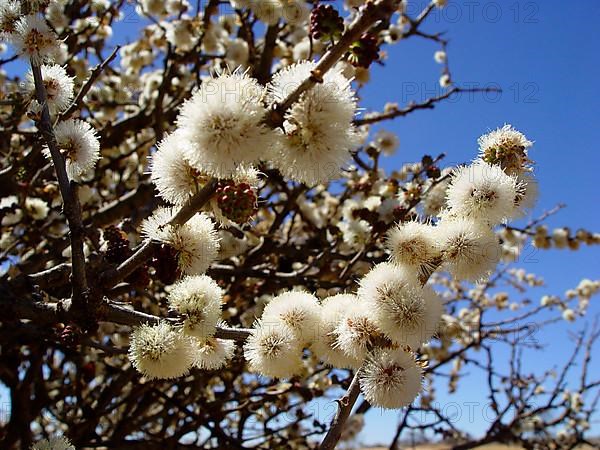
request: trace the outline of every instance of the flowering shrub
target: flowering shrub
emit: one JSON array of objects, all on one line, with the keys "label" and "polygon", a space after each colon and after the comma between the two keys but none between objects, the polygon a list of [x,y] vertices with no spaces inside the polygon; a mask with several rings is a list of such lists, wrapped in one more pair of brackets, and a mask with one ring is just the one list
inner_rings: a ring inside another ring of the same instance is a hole
[{"label": "flowering shrub", "polygon": [[[583,381],[576,391],[565,391],[563,374],[550,397],[542,397],[547,374],[501,376],[490,355],[493,340],[518,348],[507,336],[543,310],[560,311],[555,320],[573,321],[583,315],[600,282],[585,280],[564,298],[545,296],[538,307],[512,301],[500,282],[520,289],[541,284],[540,279],[510,265],[528,241],[541,248],[599,244],[599,234],[561,229],[549,233],[539,219],[519,229],[510,222],[530,213],[537,196],[532,142],[509,124],[483,135],[471,163],[442,169],[443,157],[428,157],[386,174],[380,161],[398,148],[398,137],[381,129],[372,134],[369,126],[433,105],[464,89],[453,83],[447,64],[446,41],[419,28],[431,12],[446,3],[435,0],[414,17],[400,0],[347,1],[343,7],[294,1],[231,1],[229,12],[219,13],[220,2],[193,5],[184,0],[135,2],[140,37],[106,56],[112,31],[125,2],[1,1],[0,36],[30,68],[21,83],[18,75],[2,74],[1,256],[3,263],[0,301],[8,314],[1,321],[3,381],[11,393],[11,415],[1,434],[7,448],[132,448],[138,445],[161,448],[303,448],[333,449],[340,440],[349,440],[368,408],[405,409],[404,427],[412,410],[434,411],[432,381],[442,367],[452,366],[448,385],[454,390],[464,366],[475,363],[472,351],[488,355],[487,371],[497,420],[483,442],[520,440],[531,448],[570,447],[583,441],[594,406],[583,398],[599,386],[587,374],[588,356],[583,361]],[[382,48],[417,35],[440,45],[433,58],[443,67],[440,82],[446,93],[405,109],[389,103],[383,112],[363,112],[358,89],[369,80],[369,67],[386,56]],[[347,389],[331,422],[307,409],[310,400],[330,397],[339,386]],[[463,448],[479,446],[442,416],[428,427]],[[483,319],[484,311],[509,308],[516,314],[500,323]],[[577,344],[590,352],[599,330]],[[499,400],[497,382],[509,386],[507,397]],[[509,394],[527,380],[532,391]],[[534,395],[546,400],[536,408],[529,406]],[[519,411],[511,422],[504,416],[510,407]],[[570,371],[576,352],[563,369]],[[351,413],[361,393],[363,402]]]}]

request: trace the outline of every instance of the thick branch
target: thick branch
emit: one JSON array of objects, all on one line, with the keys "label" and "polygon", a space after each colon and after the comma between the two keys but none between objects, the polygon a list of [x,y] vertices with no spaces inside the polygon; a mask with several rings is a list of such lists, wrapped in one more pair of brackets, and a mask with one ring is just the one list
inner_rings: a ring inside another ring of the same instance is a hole
[{"label": "thick branch", "polygon": [[[32,298],[22,298],[16,295],[10,286],[0,285],[0,306],[5,313],[16,320],[21,320],[25,319],[33,321],[37,326],[44,324],[67,323],[76,317],[76,313],[72,311],[70,299],[49,302],[36,300]],[[167,321],[174,324],[179,323],[179,319],[159,317],[134,310],[111,301],[107,300],[101,303],[100,320],[117,324],[131,326],[138,326],[145,323],[150,324],[155,324],[161,321]],[[244,341],[250,334],[251,330],[243,328],[233,328],[217,326],[215,336],[222,339]]]},{"label": "thick branch", "polygon": [[76,192],[76,185],[70,182],[66,171],[65,160],[59,149],[54,132],[47,102],[47,95],[40,67],[32,61],[31,65],[35,84],[37,100],[42,107],[41,119],[39,124],[41,132],[49,149],[59,184],[60,191],[64,205],[63,209],[69,225],[71,246],[72,268],[73,298],[77,303],[88,289],[85,269],[85,258],[83,250],[83,227],[81,217],[81,209]]}]

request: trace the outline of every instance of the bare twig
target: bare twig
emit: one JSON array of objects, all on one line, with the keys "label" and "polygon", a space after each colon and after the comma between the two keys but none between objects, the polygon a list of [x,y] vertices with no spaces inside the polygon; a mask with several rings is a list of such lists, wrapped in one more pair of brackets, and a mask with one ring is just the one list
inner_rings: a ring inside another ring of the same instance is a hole
[{"label": "bare twig", "polygon": [[386,113],[379,114],[363,119],[357,119],[353,122],[358,126],[376,123],[383,121],[405,116],[417,110],[429,109],[433,109],[437,103],[447,99],[454,94],[465,93],[479,93],[500,92],[498,88],[491,87],[485,88],[470,88],[452,87],[442,94],[435,97],[429,98],[423,102],[419,103],[412,103],[401,109],[397,109]]},{"label": "bare twig", "polygon": [[80,89],[77,95],[69,107],[69,108],[60,114],[57,120],[59,122],[68,118],[79,109],[82,101],[104,69],[116,56],[120,46],[116,46],[109,56],[105,59],[92,70],[90,76]]},{"label": "bare twig", "polygon": [[334,449],[341,436],[345,423],[348,418],[357,399],[360,391],[360,386],[359,379],[362,368],[355,373],[355,374],[347,391],[342,398],[338,400],[338,409],[329,429],[319,447],[319,450],[330,450]]}]

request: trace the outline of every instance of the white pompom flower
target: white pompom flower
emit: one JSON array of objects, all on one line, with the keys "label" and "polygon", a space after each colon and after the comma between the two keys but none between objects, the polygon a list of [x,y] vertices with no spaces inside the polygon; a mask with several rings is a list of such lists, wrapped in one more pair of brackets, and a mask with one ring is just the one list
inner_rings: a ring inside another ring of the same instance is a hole
[{"label": "white pompom flower", "polygon": [[206,184],[209,178],[208,176],[192,166],[184,157],[184,147],[189,145],[186,140],[182,138],[181,134],[176,131],[163,139],[157,146],[157,151],[153,154],[151,162],[151,178],[157,189],[160,196],[169,203],[177,205],[183,205]]},{"label": "white pompom flower", "polygon": [[44,439],[32,445],[31,450],[75,450],[75,448],[67,438],[63,436],[59,436],[48,439]]},{"label": "white pompom flower", "polygon": [[357,369],[361,365],[361,360],[350,357],[343,352],[336,343],[338,336],[336,332],[337,326],[351,307],[360,300],[353,294],[338,294],[327,298],[323,301],[321,309],[321,314],[318,327],[318,333],[311,345],[311,349],[318,358],[330,366],[337,368],[350,368]]},{"label": "white pompom flower", "polygon": [[516,177],[507,175],[500,166],[488,164],[482,161],[478,161],[469,166],[459,168],[453,175],[451,182],[447,190],[447,204],[451,215],[458,217],[467,217],[486,222],[493,226],[498,224],[507,219],[513,218],[518,212],[515,206],[515,199],[517,195],[517,182]]},{"label": "white pompom flower", "polygon": [[[312,185],[329,181],[339,176],[341,169],[350,157],[350,151],[358,145],[359,139],[352,121],[356,111],[356,99],[349,80],[343,74],[340,68],[336,66],[324,75],[323,81],[302,94],[297,102],[285,114],[283,127],[285,132],[280,141],[280,148],[274,159],[274,164],[285,176],[297,181]],[[268,88],[268,97],[270,102],[281,102],[300,84],[311,75],[316,63],[304,61],[285,68],[275,74]]]},{"label": "white pompom flower", "polygon": [[430,225],[421,223],[414,221],[410,221],[399,225],[390,230],[387,235],[386,246],[390,253],[390,259],[394,264],[407,266],[412,269],[426,268],[431,265],[438,254],[433,237],[433,232],[434,228]]},{"label": "white pompom flower", "polygon": [[316,297],[308,292],[296,291],[290,291],[281,294],[273,298],[265,307],[261,319],[263,324],[282,322],[293,331],[296,339],[303,344],[312,342],[315,338],[318,331],[319,318],[320,312],[320,306]]},{"label": "white pompom flower", "polygon": [[366,399],[371,405],[387,409],[398,409],[409,405],[418,396],[422,389],[422,370],[412,354],[401,349],[393,350],[384,350],[378,349],[367,360],[359,376],[361,390]]},{"label": "white pompom flower", "polygon": [[25,200],[25,210],[33,220],[43,220],[47,217],[50,210],[47,203],[43,200],[39,198],[33,197],[27,197]]},{"label": "white pompom flower", "polygon": [[480,154],[480,158],[487,163],[501,166],[508,174],[515,175],[527,170],[531,162],[528,157],[528,150],[533,144],[524,134],[518,131],[508,124],[506,124],[502,127],[481,136],[478,140]]},{"label": "white pompom flower", "polygon": [[398,136],[394,133],[384,130],[378,130],[374,137],[373,145],[381,152],[386,156],[390,156],[394,154],[397,149],[399,145],[399,140]]},{"label": "white pompom flower", "polygon": [[190,144],[183,147],[185,156],[193,167],[206,173],[222,178],[230,177],[238,165],[251,163],[266,157],[275,143],[276,137],[274,132],[262,123],[266,113],[266,109],[262,102],[265,89],[245,73],[237,71],[204,82],[200,88],[183,106],[177,121],[180,134]]},{"label": "white pompom flower", "polygon": [[129,358],[135,368],[142,374],[150,379],[172,379],[186,375],[194,362],[194,352],[191,339],[169,323],[162,321],[154,325],[145,324],[135,328],[132,332],[129,353]]},{"label": "white pompom flower", "polygon": [[214,280],[205,275],[198,275],[196,276],[188,276],[179,281],[172,286],[167,299],[170,308],[184,317],[184,322],[183,331],[187,334],[203,340],[213,335],[221,316],[222,299],[224,291]]},{"label": "white pompom flower", "polygon": [[[64,111],[69,107],[74,94],[74,78],[69,76],[64,68],[59,65],[42,65],[41,70],[43,82],[47,95],[47,103],[51,114],[55,114]],[[30,98],[35,99],[35,84],[33,74],[30,70],[25,77],[24,88],[25,94]]]},{"label": "white pompom flower", "polygon": [[32,14],[20,18],[15,25],[15,32],[11,35],[12,41],[17,53],[30,59],[36,64],[40,64],[53,59],[59,49],[57,36],[48,26],[44,18],[36,14]]},{"label": "white pompom flower", "polygon": [[413,273],[403,268],[387,263],[380,263],[361,279],[357,294],[368,306],[374,320],[383,333],[395,343],[410,346],[414,351],[423,343],[427,342],[437,330],[443,311],[442,302],[432,289],[427,286],[421,287],[417,282]]},{"label": "white pompom flower", "polygon": [[223,367],[226,363],[232,359],[235,349],[235,342],[230,340],[220,339],[212,337],[198,343],[198,346],[195,351],[194,361],[194,365],[200,369],[205,370],[215,370]]},{"label": "white pompom flower", "polygon": [[294,332],[281,321],[266,323],[258,320],[244,346],[244,356],[248,364],[250,371],[274,378],[288,378],[301,373],[303,369],[302,358],[302,350],[295,336]]},{"label": "white pompom flower", "polygon": [[527,172],[517,176],[517,195],[515,199],[515,205],[518,212],[517,216],[524,216],[534,207],[539,194],[538,183],[532,174]]},{"label": "white pompom flower", "polygon": [[334,332],[337,337],[336,343],[336,347],[349,357],[355,360],[362,362],[365,358],[370,347],[383,338],[383,334],[381,330],[378,326],[373,316],[373,312],[367,302],[359,301],[349,307],[342,318],[338,323]]},{"label": "white pompom flower", "polygon": [[352,220],[339,222],[338,227],[342,233],[342,236],[344,243],[354,250],[359,250],[365,246],[373,237],[373,228],[371,224],[365,220]]},{"label": "white pompom flower", "polygon": [[[96,132],[90,124],[82,120],[74,119],[70,119],[57,124],[54,130],[58,146],[65,159],[67,175],[74,181],[80,181],[85,174],[94,167],[100,158],[100,144]],[[51,155],[47,146],[44,150],[45,156],[50,159]]]},{"label": "white pompom flower", "polygon": [[206,214],[197,214],[184,224],[180,225],[168,224],[174,216],[174,210],[170,208],[158,208],[153,215],[142,223],[142,234],[148,239],[165,244],[174,249],[177,254],[178,268],[183,274],[192,275],[199,275],[204,273],[217,258],[219,250],[219,238],[213,223]]},{"label": "white pompom flower", "polygon": [[436,242],[442,255],[443,263],[442,267],[459,280],[478,281],[487,277],[495,268],[501,257],[501,246],[495,233],[485,224],[464,218],[452,219],[444,218],[435,229]]},{"label": "white pompom flower", "polygon": [[20,1],[14,0],[3,0],[0,4],[0,38],[10,40],[14,38],[14,34],[17,30],[16,25],[21,16],[21,10]]}]

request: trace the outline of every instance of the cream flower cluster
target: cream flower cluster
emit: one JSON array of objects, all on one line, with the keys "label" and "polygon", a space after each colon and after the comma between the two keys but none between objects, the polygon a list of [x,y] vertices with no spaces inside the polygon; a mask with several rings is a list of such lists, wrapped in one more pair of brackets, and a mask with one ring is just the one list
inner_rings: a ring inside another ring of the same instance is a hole
[{"label": "cream flower cluster", "polygon": [[386,245],[390,253],[390,262],[379,263],[361,279],[356,294],[341,294],[319,301],[309,293],[293,291],[281,294],[269,302],[243,350],[251,370],[272,377],[289,377],[302,374],[306,370],[303,350],[309,350],[322,361],[335,367],[360,369],[361,390],[369,402],[385,408],[396,408],[409,404],[420,391],[422,369],[413,352],[430,340],[437,330],[444,310],[442,301],[425,282],[433,272],[439,269],[449,271],[455,279],[477,281],[490,274],[500,259],[500,245],[492,227],[523,213],[519,194],[525,187],[516,174],[509,174],[499,165],[477,160],[471,166],[459,168],[452,173],[446,192],[446,206],[435,225],[410,221],[398,225],[390,231]]},{"label": "cream flower cluster", "polygon": [[[526,150],[530,145],[526,137],[508,125],[479,138],[479,144],[485,149],[494,148],[494,154],[507,155],[515,148],[515,141],[520,143],[520,165],[503,166],[499,159],[493,165],[480,158],[468,166],[460,167],[453,171],[448,179],[431,191],[436,200],[429,204],[429,212],[439,211],[437,224],[410,222],[401,224],[389,232],[387,246],[393,262],[421,270],[423,276],[427,276],[439,267],[447,271],[457,280],[479,281],[490,274],[503,256],[503,250],[493,228],[502,223],[521,216],[534,204],[537,191],[536,181],[531,174],[530,162]],[[440,202],[441,189],[445,190],[444,202]]]},{"label": "cream flower cluster", "polygon": [[36,2],[32,2],[28,11],[22,11],[21,2],[16,0],[3,0],[0,4],[0,38],[7,41],[13,45],[17,53],[37,64],[47,61],[52,61],[59,51],[59,45],[58,38],[54,31],[48,26],[45,19],[35,7],[40,5]]},{"label": "cream flower cluster", "polygon": [[363,366],[361,374],[361,389],[368,401],[385,408],[398,408],[409,404],[421,389],[422,369],[413,352],[434,334],[443,310],[442,302],[430,288],[421,286],[413,274],[389,263],[381,263],[364,277],[356,294],[338,294],[320,301],[310,293],[299,291],[285,292],[275,297],[266,305],[262,317],[256,323],[244,347],[244,355],[251,371],[270,377],[286,378],[305,373],[308,360],[304,359],[304,350],[309,350],[316,357],[331,367],[357,369]]},{"label": "cream flower cluster", "polygon": [[[0,4],[0,39],[10,42],[18,54],[39,67],[46,96],[46,102],[50,114],[54,116],[66,110],[71,104],[74,94],[75,81],[60,64],[49,64],[60,57],[60,48],[57,35],[47,23],[44,11],[48,6],[50,12],[55,2],[25,2],[27,6],[26,11],[22,10],[21,2],[12,0],[3,0]],[[94,129],[87,121],[68,119],[55,125],[55,136],[60,151],[65,159],[67,175],[74,181],[80,181],[96,164],[100,158],[100,144]],[[36,98],[36,89],[33,72],[29,70],[22,85],[22,90],[28,104],[30,116],[39,119],[42,108]],[[50,159],[50,152],[47,147],[43,153]]]},{"label": "cream flower cluster", "polygon": [[[348,159],[351,151],[359,144],[357,133],[352,123],[356,109],[356,101],[350,82],[342,72],[341,67],[337,66],[325,74],[322,82],[303,94],[297,102],[286,112],[283,132],[273,161],[286,177],[311,185],[326,182],[339,176],[340,170]],[[302,62],[286,68],[275,74],[268,88],[268,98],[272,101],[282,102],[298,85],[311,76],[315,64],[311,62]]]},{"label": "cream flower cluster", "polygon": [[171,221],[174,217],[176,211],[172,208],[158,208],[152,215],[142,223],[142,235],[148,240],[168,245],[175,252],[179,271],[184,274],[191,275],[202,275],[216,259],[219,251],[219,239],[214,224],[208,215],[203,213],[194,215],[190,220],[181,225],[171,224]]},{"label": "cream flower cluster", "polygon": [[177,129],[161,142],[153,159],[151,176],[161,196],[170,202],[177,204],[184,203],[202,184],[210,176],[224,179],[239,178],[239,174],[260,161],[268,161],[276,167],[288,178],[311,185],[327,182],[339,176],[340,170],[350,157],[350,151],[359,143],[352,122],[356,109],[356,100],[348,79],[337,68],[327,72],[323,81],[302,95],[286,114],[283,130],[274,130],[266,125],[267,105],[284,100],[297,86],[310,77],[315,65],[311,62],[302,62],[283,69],[275,74],[270,84],[265,88],[246,73],[239,70],[206,80],[183,106],[177,120]]},{"label": "cream flower cluster", "polygon": [[233,357],[235,347],[233,342],[213,337],[220,320],[223,291],[213,279],[203,275],[185,277],[171,287],[167,300],[170,307],[183,321],[175,324],[165,321],[153,325],[145,324],[135,328],[132,333],[129,354],[132,364],[140,373],[149,378],[169,379],[184,376],[194,367],[206,370],[214,370],[220,368]]},{"label": "cream flower cluster", "polygon": [[[77,119],[68,119],[57,124],[54,130],[57,143],[65,159],[67,175],[74,181],[79,181],[94,168],[100,158],[100,144],[96,132],[88,122]],[[44,150],[44,155],[49,159],[52,157],[47,146]]]}]

